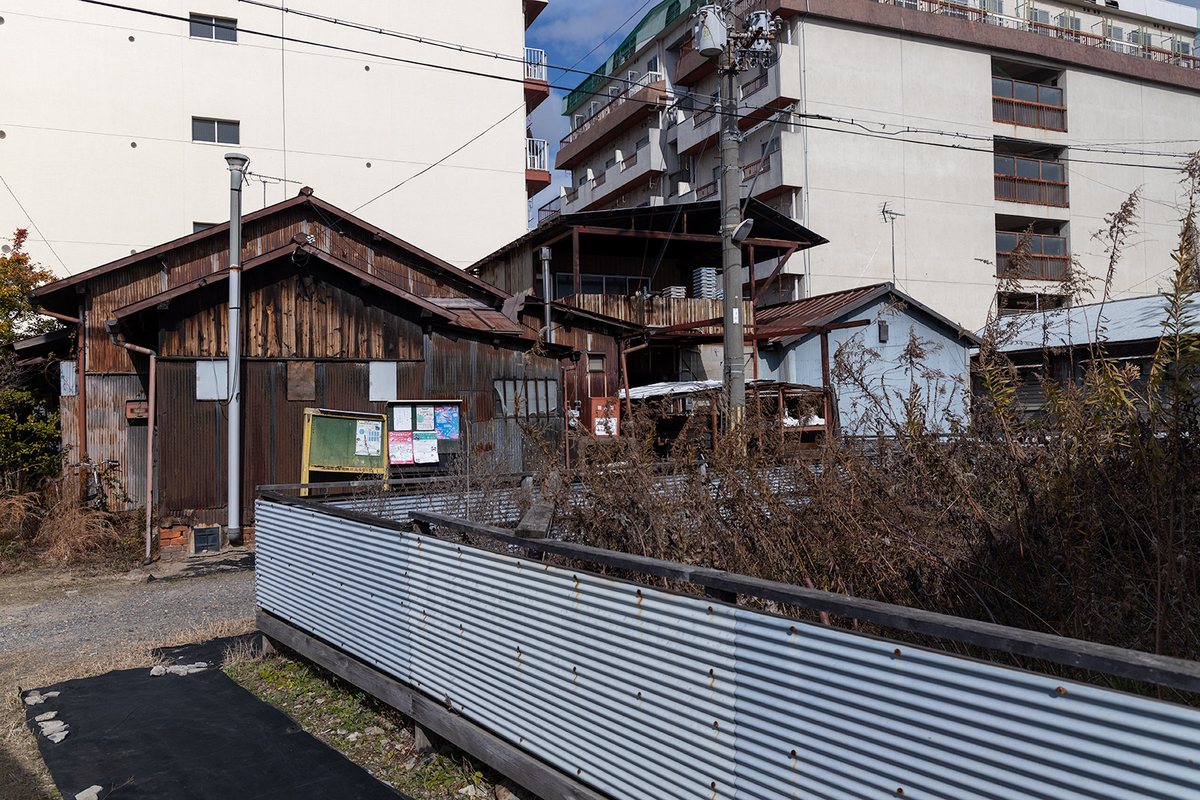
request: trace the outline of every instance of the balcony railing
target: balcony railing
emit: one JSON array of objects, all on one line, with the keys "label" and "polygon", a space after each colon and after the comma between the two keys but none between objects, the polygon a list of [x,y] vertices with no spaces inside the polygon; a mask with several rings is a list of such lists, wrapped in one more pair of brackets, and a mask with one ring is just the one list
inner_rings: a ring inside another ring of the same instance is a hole
[{"label": "balcony railing", "polygon": [[743,182],[753,179],[757,175],[768,173],[771,169],[771,158],[769,153],[768,155],[759,160],[745,166],[742,171],[742,178]]},{"label": "balcony railing", "polygon": [[549,154],[547,141],[538,139],[527,138],[527,157],[526,170],[549,171],[549,165],[548,158]]},{"label": "balcony railing", "polygon": [[1071,258],[1067,256],[1056,256],[1025,254],[1023,268],[1019,263],[1020,259],[1015,258],[1012,253],[998,252],[996,264],[997,268],[997,277],[1038,280],[1066,280]]},{"label": "balcony railing", "polygon": [[764,72],[757,77],[741,86],[741,98],[744,100],[767,87],[769,82],[769,72]]},{"label": "balcony railing", "polygon": [[[1107,35],[1113,32],[1114,27],[1123,31],[1128,21],[1107,17],[1100,6],[1086,10],[1064,5],[1054,6],[1062,12],[1068,24],[1079,25],[1081,21],[1079,14],[1100,18],[1100,33],[1089,33],[1073,27],[1063,27],[1049,24],[1051,8],[1041,3],[1033,10],[1044,15],[1041,19],[1012,16],[969,6],[964,2],[947,2],[943,0],[874,0],[879,3],[1008,28],[1078,43],[1083,45],[1155,60],[1190,69],[1200,69],[1200,58],[1195,55],[1195,41],[1185,37],[1153,30],[1131,31],[1129,39]],[[1018,9],[1028,4],[1013,2]]]},{"label": "balcony railing", "polygon": [[526,80],[547,81],[547,70],[546,55],[543,50],[526,47],[525,50],[525,72],[524,76]]},{"label": "balcony railing", "polygon": [[695,198],[697,201],[704,200],[716,195],[718,192],[718,181],[713,181],[697,188],[695,194]]},{"label": "balcony railing", "polygon": [[607,172],[601,172],[593,177],[593,186],[597,187],[601,186],[605,184],[607,180]]},{"label": "balcony railing", "polygon": [[565,203],[570,204],[575,203],[578,199],[579,191],[577,187],[568,191],[563,197]]},{"label": "balcony railing", "polygon": [[1060,207],[1068,207],[1067,190],[1069,184],[1043,180],[995,174],[995,199],[1006,201]]},{"label": "balcony railing", "polygon": [[663,81],[663,75],[659,72],[646,72],[637,81],[630,84],[619,94],[614,97],[594,114],[583,121],[559,142],[562,146],[566,146],[600,122],[620,107],[631,97],[644,88]]},{"label": "balcony railing", "polygon": [[993,117],[994,121],[1053,131],[1066,131],[1066,112],[1065,108],[1001,97],[993,96]]},{"label": "balcony railing", "polygon": [[554,198],[539,209],[538,216],[538,224],[540,225],[549,220],[559,216],[561,213],[562,196]]},{"label": "balcony railing", "polygon": [[621,167],[621,171],[623,172],[635,166],[638,161],[638,151],[635,151],[634,153],[623,160]]},{"label": "balcony railing", "polygon": [[716,104],[713,104],[696,113],[693,117],[693,127],[697,128],[702,126],[715,117],[717,110]]}]

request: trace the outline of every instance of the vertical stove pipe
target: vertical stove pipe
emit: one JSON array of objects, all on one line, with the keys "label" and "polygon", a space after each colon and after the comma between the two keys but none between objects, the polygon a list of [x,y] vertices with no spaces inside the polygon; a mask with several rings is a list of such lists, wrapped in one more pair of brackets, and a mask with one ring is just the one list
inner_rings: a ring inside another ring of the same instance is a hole
[{"label": "vertical stove pipe", "polygon": [[241,301],[241,207],[242,187],[249,158],[239,153],[229,153],[225,156],[230,174],[229,279],[229,305],[227,329],[228,347],[227,376],[228,398],[227,524],[226,535],[230,543],[238,543],[241,538],[241,430],[240,393],[241,327],[240,323]]}]

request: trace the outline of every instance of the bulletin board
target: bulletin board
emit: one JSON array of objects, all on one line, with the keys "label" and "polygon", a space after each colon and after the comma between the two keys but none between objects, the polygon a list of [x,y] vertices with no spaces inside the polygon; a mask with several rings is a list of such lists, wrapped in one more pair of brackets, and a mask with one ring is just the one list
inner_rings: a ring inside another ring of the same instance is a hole
[{"label": "bulletin board", "polygon": [[462,400],[402,400],[388,404],[387,423],[387,466],[396,469],[444,466],[443,457],[448,454],[460,452],[459,443],[463,436]]},{"label": "bulletin board", "polygon": [[386,446],[387,416],[382,414],[307,408],[304,412],[304,420],[301,483],[310,483],[312,476],[324,473],[387,475],[387,457]]}]

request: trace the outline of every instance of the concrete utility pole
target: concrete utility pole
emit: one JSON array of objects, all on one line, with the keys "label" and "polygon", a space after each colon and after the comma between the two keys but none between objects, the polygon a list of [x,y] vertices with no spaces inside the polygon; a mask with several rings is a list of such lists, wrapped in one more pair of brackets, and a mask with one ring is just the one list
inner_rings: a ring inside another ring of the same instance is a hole
[{"label": "concrete utility pole", "polygon": [[741,244],[748,234],[751,223],[742,219],[740,188],[741,181],[738,80],[739,73],[750,66],[768,63],[781,21],[764,10],[751,12],[738,31],[733,0],[724,0],[724,6],[706,5],[697,11],[693,41],[701,55],[717,58],[720,81],[720,112],[722,117],[720,140],[721,173],[720,188],[723,280],[724,382],[726,386],[728,406],[728,431],[741,426],[745,413],[745,372],[744,323],[742,319],[742,275]]},{"label": "concrete utility pole", "polygon": [[734,430],[742,424],[745,410],[745,363],[743,322],[741,318],[742,296],[742,277],[741,248],[734,240],[734,233],[742,222],[740,190],[741,177],[740,156],[740,137],[738,125],[738,68],[733,52],[733,43],[731,39],[719,57],[720,95],[722,119],[720,139],[721,179],[720,183],[723,284],[724,381],[728,392],[728,430]]}]

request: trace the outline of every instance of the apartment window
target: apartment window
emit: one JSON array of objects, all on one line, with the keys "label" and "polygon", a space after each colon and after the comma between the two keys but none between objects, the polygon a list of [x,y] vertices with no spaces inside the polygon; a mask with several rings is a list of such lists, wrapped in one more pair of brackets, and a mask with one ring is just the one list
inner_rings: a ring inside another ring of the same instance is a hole
[{"label": "apartment window", "polygon": [[228,121],[200,118],[192,118],[192,141],[236,145],[240,144],[240,123],[236,121]]},{"label": "apartment window", "polygon": [[237,42],[237,20],[195,14],[190,14],[190,37],[195,38],[210,39],[220,41]]},{"label": "apartment window", "polygon": [[614,156],[606,161],[605,170],[610,169],[616,165],[616,157]]},{"label": "apartment window", "polygon": [[659,60],[658,56],[655,56],[647,62],[647,73],[655,73],[659,72]]},{"label": "apartment window", "polygon": [[[619,296],[633,296],[639,292],[648,293],[650,286],[649,278],[604,275],[580,273],[580,293],[585,294],[593,294]],[[574,273],[562,272],[555,274],[555,298],[559,299],[574,294]]]},{"label": "apartment window", "polygon": [[635,149],[639,151],[644,148],[649,146],[650,142],[650,138],[648,134],[637,141]]},{"label": "apartment window", "polygon": [[780,150],[780,137],[776,137],[761,144],[760,157],[765,157]]}]

